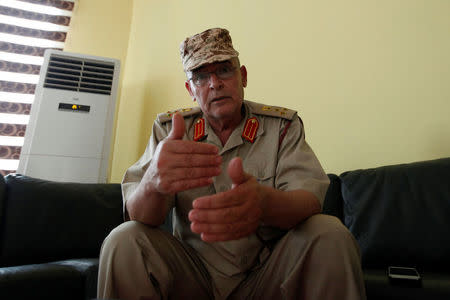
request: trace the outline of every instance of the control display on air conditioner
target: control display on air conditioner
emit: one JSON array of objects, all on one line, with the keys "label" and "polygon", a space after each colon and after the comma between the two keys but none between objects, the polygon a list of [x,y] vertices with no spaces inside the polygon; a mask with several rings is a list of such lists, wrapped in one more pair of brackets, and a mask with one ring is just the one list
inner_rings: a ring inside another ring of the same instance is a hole
[{"label": "control display on air conditioner", "polygon": [[69,103],[59,103],[58,109],[61,110],[67,111],[82,112],[90,112],[90,106],[86,105],[73,104]]}]

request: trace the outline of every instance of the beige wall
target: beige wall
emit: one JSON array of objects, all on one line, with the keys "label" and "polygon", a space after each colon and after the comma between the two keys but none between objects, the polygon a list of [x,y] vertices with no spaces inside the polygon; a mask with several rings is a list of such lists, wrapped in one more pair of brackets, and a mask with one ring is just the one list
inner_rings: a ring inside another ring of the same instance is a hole
[{"label": "beige wall", "polygon": [[[450,31],[450,0],[393,0],[362,1],[356,0],[290,1],[232,0],[224,1],[134,0],[126,64],[123,73],[122,89],[111,178],[114,183],[120,181],[125,169],[136,160],[144,150],[150,133],[152,123],[157,113],[180,107],[193,105],[184,87],[184,78],[178,52],[179,44],[185,37],[210,27],[221,26],[230,29],[235,47],[240,53],[241,62],[246,65],[249,73],[249,84],[246,90],[246,99],[298,109],[306,127],[306,136],[327,172],[339,173],[346,170],[450,156]],[[115,9],[113,18],[120,19]]]}]

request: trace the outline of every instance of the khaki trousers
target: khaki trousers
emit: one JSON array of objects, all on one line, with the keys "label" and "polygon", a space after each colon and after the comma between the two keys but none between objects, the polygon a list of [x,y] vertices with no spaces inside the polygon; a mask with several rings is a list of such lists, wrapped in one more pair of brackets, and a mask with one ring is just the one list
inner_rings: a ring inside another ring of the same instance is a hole
[{"label": "khaki trousers", "polygon": [[[328,299],[339,300],[365,299],[365,291],[358,246],[352,235],[336,217],[318,214],[309,218],[292,229],[277,242],[266,262],[259,267],[253,269],[227,299]],[[136,299],[214,299],[214,289],[209,274],[193,250],[169,234],[156,228],[152,228],[137,222],[132,221],[124,223],[112,231],[103,244],[100,259],[98,293],[98,298],[130,300]]]}]

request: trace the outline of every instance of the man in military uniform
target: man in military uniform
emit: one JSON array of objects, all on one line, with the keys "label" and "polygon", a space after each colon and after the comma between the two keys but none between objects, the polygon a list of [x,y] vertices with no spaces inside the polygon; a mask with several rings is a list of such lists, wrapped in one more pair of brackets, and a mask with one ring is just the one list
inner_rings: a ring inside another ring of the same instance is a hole
[{"label": "man in military uniform", "polygon": [[[314,153],[306,142],[303,125],[296,112],[285,108],[264,105],[244,100],[244,88],[247,84],[247,69],[241,66],[227,29],[214,28],[188,38],[181,44],[181,57],[188,80],[184,83],[190,95],[199,107],[160,114],[154,124],[151,138],[144,154],[126,173],[123,182],[124,211],[126,222],[111,232],[102,246],[99,275],[99,298],[143,299],[365,299],[358,247],[353,237],[337,218],[320,214],[322,204],[329,182]],[[174,235],[168,234],[158,228],[174,207]]]}]

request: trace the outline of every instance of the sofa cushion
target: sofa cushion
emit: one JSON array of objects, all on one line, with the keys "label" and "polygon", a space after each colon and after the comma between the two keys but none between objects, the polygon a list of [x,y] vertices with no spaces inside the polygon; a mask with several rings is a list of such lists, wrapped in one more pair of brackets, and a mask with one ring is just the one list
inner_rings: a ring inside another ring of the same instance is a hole
[{"label": "sofa cushion", "polygon": [[60,261],[52,262],[48,264],[55,265],[65,267],[81,274],[84,280],[84,289],[85,293],[84,298],[87,299],[91,299],[96,298],[97,292],[98,272],[99,262],[98,258],[84,258],[79,259],[72,259]]},{"label": "sofa cushion", "polygon": [[9,175],[4,178],[7,184],[7,196],[4,202],[2,226],[0,233],[1,240],[0,249],[0,266],[8,266],[84,257],[98,257],[101,244],[103,240],[111,230],[123,221],[121,188],[119,184],[95,184],[65,183],[42,180],[20,175]]},{"label": "sofa cushion", "polygon": [[375,299],[392,300],[396,299],[401,300],[405,299],[410,300],[422,300],[426,299],[441,300],[446,300],[450,298],[450,276],[449,272],[441,273],[426,272],[421,274],[421,281],[419,286],[408,284],[407,282],[401,283],[391,283],[386,274],[386,270],[376,269],[366,269],[364,272],[364,278],[365,282],[367,299]]},{"label": "sofa cushion", "polygon": [[58,265],[44,264],[30,264],[30,265],[0,268],[0,299],[40,299],[57,300],[61,299],[70,300],[75,300],[86,299],[84,293],[84,279],[81,273],[70,267]]},{"label": "sofa cushion", "polygon": [[344,220],[345,224],[355,236],[361,248],[363,267],[386,267],[390,265],[414,266],[421,270],[447,270],[450,265],[450,186],[449,182],[450,174],[450,158],[436,160],[346,172],[341,175],[344,204]]}]

